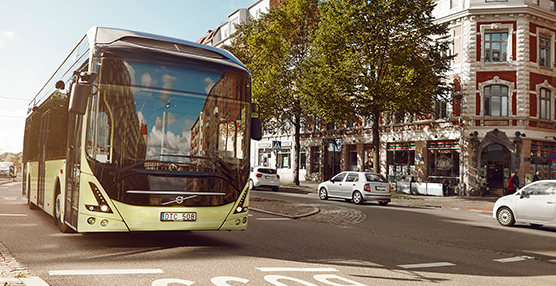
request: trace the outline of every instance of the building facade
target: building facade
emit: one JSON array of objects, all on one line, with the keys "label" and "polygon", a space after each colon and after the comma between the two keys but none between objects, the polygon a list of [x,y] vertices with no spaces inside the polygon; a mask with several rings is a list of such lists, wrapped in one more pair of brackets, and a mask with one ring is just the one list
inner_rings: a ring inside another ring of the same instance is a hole
[{"label": "building facade", "polygon": [[364,170],[379,171],[391,181],[441,182],[444,178],[450,181],[450,195],[503,195],[511,173],[519,172],[520,186],[525,185],[538,170],[542,179],[555,178],[556,171],[550,154],[556,151],[556,85],[555,60],[556,10],[554,0],[434,0],[437,5],[433,13],[438,22],[449,23],[449,34],[435,41],[451,41],[450,53],[455,55],[449,77],[454,87],[452,104],[438,102],[435,107],[437,113],[426,118],[407,116],[403,118],[382,118],[380,129],[380,170],[372,170],[372,134],[369,121],[364,118],[338,126],[327,125],[317,118],[308,118],[302,129],[301,158],[294,158],[292,150],[293,134],[268,134],[252,148],[252,165],[275,166],[285,180],[291,178],[293,161],[300,160],[300,180],[323,181],[342,170]]}]

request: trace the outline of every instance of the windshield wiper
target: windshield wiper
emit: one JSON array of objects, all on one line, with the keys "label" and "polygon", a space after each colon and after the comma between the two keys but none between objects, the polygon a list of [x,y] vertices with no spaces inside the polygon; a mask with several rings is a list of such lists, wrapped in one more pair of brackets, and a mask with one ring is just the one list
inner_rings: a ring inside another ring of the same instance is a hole
[{"label": "windshield wiper", "polygon": [[193,159],[202,159],[212,161],[213,163],[215,162],[223,168],[225,172],[222,173],[228,177],[228,178],[234,182],[236,181],[236,179],[233,175],[233,173],[228,167],[226,163],[220,158],[214,156],[212,157],[201,156],[189,155],[180,155],[166,154],[162,154],[159,156],[172,157],[188,158]]},{"label": "windshield wiper", "polygon": [[[159,156],[170,157],[176,157],[192,159],[200,159],[212,161],[211,162],[216,165],[220,165],[222,168],[222,173],[232,182],[236,183],[236,178],[233,173],[228,167],[226,163],[221,159],[217,157],[212,157],[189,155],[178,155],[166,154],[162,154]],[[134,169],[139,166],[145,163],[152,163],[167,164],[165,163],[172,164],[177,162],[163,161],[154,160],[150,160],[143,160],[123,168],[117,168],[109,173],[115,177],[118,177],[122,173]]]}]

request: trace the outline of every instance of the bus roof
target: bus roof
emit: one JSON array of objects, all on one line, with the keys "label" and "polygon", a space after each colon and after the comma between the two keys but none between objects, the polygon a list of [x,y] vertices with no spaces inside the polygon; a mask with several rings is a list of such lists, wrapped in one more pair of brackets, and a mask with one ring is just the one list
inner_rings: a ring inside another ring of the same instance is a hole
[{"label": "bus roof", "polygon": [[[166,50],[172,52],[179,52],[195,56],[206,57],[218,60],[222,60],[239,66],[247,71],[247,68],[234,56],[230,53],[224,50],[210,46],[200,44],[190,41],[147,33],[128,30],[93,26],[85,35],[89,41],[88,46],[91,51],[98,45],[108,45],[117,41],[123,41],[156,49]],[[36,106],[42,102],[46,93],[50,90],[54,88],[54,82],[59,79],[54,78],[59,71],[66,72],[70,72],[62,70],[63,64],[69,60],[73,52],[77,50],[82,41],[86,37],[83,37],[77,45],[72,50],[68,56],[47,81],[41,89],[30,102],[28,108],[28,114],[30,114],[32,107]]]},{"label": "bus roof", "polygon": [[[179,48],[184,46],[200,50],[208,51],[218,55],[220,59],[229,60],[245,68],[241,62],[237,58],[227,51],[207,45],[200,44],[190,41],[169,37],[147,33],[121,29],[101,27],[92,27],[87,33],[91,42],[90,46],[97,44],[109,44],[119,40],[131,37],[135,38],[155,40],[163,42],[181,44],[178,46],[174,45],[175,51],[185,51]],[[207,56],[207,54],[198,54],[202,56]],[[193,50],[190,49],[185,52],[190,52]]]}]

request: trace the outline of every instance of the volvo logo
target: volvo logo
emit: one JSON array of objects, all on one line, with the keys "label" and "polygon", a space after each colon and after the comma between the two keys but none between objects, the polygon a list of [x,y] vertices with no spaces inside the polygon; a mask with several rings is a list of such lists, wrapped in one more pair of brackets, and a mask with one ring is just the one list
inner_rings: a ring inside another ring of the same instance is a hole
[{"label": "volvo logo", "polygon": [[175,200],[177,204],[182,204],[184,200],[183,196],[177,196]]}]

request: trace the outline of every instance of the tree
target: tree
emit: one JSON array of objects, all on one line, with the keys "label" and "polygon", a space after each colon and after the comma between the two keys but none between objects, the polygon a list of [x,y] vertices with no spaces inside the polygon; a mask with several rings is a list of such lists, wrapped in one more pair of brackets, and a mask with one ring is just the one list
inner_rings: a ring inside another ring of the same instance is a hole
[{"label": "tree", "polygon": [[314,113],[330,122],[340,123],[358,116],[372,119],[374,155],[374,170],[379,173],[379,125],[381,116],[386,113],[395,115],[431,112],[434,101],[440,96],[447,100],[450,88],[445,82],[445,75],[449,68],[449,63],[452,57],[444,54],[448,42],[434,40],[447,33],[447,24],[435,24],[432,15],[434,4],[429,0],[418,1],[410,0],[325,0],[320,4],[321,20],[319,26],[314,35],[311,56],[306,62],[307,78],[300,87],[303,102],[310,102]]},{"label": "tree", "polygon": [[277,128],[288,129],[292,125],[294,130],[294,149],[295,154],[294,167],[294,184],[299,186],[300,130],[302,122],[306,117],[306,108],[303,104],[298,86],[302,85],[305,78],[303,69],[311,48],[310,36],[318,25],[319,18],[318,7],[318,0],[289,0],[280,2],[278,6],[271,6],[268,13],[262,14],[259,19],[255,19],[237,26],[237,31],[232,37],[232,45],[223,47],[234,54],[243,62],[250,71],[252,76],[252,91],[253,101],[260,104],[262,116],[265,123],[268,123],[270,119],[276,119]]}]

